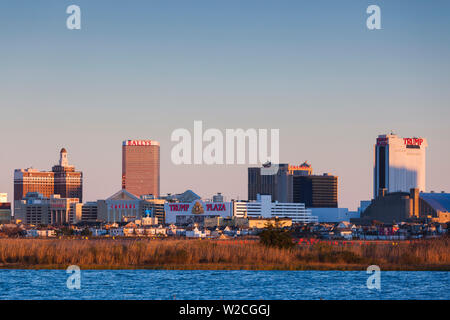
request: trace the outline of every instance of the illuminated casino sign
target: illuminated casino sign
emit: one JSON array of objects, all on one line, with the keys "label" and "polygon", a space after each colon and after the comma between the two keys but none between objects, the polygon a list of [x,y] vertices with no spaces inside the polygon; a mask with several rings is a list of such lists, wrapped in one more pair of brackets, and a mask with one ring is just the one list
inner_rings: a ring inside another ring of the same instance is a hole
[{"label": "illuminated casino sign", "polygon": [[192,213],[195,214],[202,214],[204,213],[204,209],[200,201],[197,201],[192,208]]},{"label": "illuminated casino sign", "polygon": [[381,146],[389,144],[388,143],[388,138],[377,138],[377,145],[381,145]]},{"label": "illuminated casino sign", "polygon": [[168,206],[170,209],[170,211],[177,212],[185,211],[186,213],[189,210],[190,204],[168,204]]},{"label": "illuminated casino sign", "polygon": [[303,170],[308,169],[311,167],[305,164],[301,164],[303,165],[289,165],[288,168],[290,170]]},{"label": "illuminated casino sign", "polygon": [[50,208],[53,209],[65,209],[67,208],[67,204],[65,203],[60,203],[62,202],[58,203],[53,202],[50,204]]},{"label": "illuminated casino sign", "polygon": [[[193,210],[189,210],[191,206],[191,204],[168,204],[168,208],[169,207],[171,211],[178,212],[183,212],[196,211],[193,213],[199,214],[203,207],[200,201],[197,201],[194,205],[192,209]],[[227,211],[226,203],[206,203],[206,211],[210,212],[219,211]]]},{"label": "illuminated casino sign", "polygon": [[134,209],[136,208],[135,204],[130,204],[124,203],[126,204],[111,204],[110,207],[112,209]]},{"label": "illuminated casino sign", "polygon": [[177,219],[177,216],[205,216],[213,217],[215,216],[228,217],[232,215],[232,206],[231,202],[213,202],[198,200],[196,200],[191,203],[165,203],[166,223],[175,223]]},{"label": "illuminated casino sign", "polygon": [[[409,146],[421,146],[424,140],[425,139],[419,138],[403,138],[404,145]],[[389,141],[389,138],[387,137],[381,137],[377,138],[377,145],[382,146],[388,145]]]},{"label": "illuminated casino sign", "polygon": [[215,204],[208,203],[210,204],[206,204],[207,211],[226,211],[226,207],[225,203],[213,203]]},{"label": "illuminated casino sign", "polygon": [[124,147],[125,146],[146,146],[159,145],[159,143],[155,141],[151,140],[127,140],[123,142]]},{"label": "illuminated casino sign", "polygon": [[423,142],[423,139],[421,138],[403,138],[404,142],[405,145],[416,146],[421,146]]}]

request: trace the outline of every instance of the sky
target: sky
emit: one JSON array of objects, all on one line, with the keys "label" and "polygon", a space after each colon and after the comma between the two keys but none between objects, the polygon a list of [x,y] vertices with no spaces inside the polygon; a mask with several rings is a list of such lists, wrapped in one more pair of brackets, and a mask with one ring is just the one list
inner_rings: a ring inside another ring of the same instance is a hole
[{"label": "sky", "polygon": [[[372,199],[373,148],[377,135],[393,131],[403,137],[421,136],[427,138],[427,190],[450,191],[450,125],[450,34],[450,1],[398,1],[360,0],[324,1],[277,0],[107,1],[32,1],[11,0],[0,2],[0,132],[2,146],[0,156],[0,192],[7,192],[12,200],[14,169],[32,167],[47,171],[59,160],[59,151],[63,146],[68,150],[69,162],[84,173],[84,200],[104,199],[121,189],[121,142],[127,139],[152,139],[161,142],[161,193],[178,193],[189,189],[206,198],[220,191],[229,199],[247,199],[247,165],[173,165],[169,154],[176,143],[170,140],[171,133],[177,128],[185,128],[192,132],[195,120],[201,120],[205,129],[263,128],[280,130],[280,161],[299,165],[307,159],[316,174],[329,173],[339,176],[339,206],[356,209],[360,200]],[[66,8],[73,3],[81,8],[81,30],[68,30]],[[366,8],[374,3],[381,8],[381,30],[368,30]]]}]

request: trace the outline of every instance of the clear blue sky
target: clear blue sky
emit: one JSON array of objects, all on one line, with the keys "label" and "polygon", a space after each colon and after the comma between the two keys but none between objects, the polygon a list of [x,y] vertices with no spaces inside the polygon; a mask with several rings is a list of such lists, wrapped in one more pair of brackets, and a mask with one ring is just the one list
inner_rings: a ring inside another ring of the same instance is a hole
[{"label": "clear blue sky", "polygon": [[[189,188],[206,197],[221,191],[229,198],[247,198],[247,166],[176,166],[170,163],[170,133],[177,128],[192,129],[194,120],[202,120],[206,128],[280,128],[281,161],[296,164],[309,160],[316,173],[330,172],[340,177],[340,205],[354,209],[360,200],[371,198],[372,191],[373,144],[377,135],[393,130],[402,136],[422,136],[428,139],[427,190],[450,190],[449,146],[450,132],[450,1],[362,1],[355,0],[331,1],[267,1],[261,0],[229,1],[20,1],[0,2],[0,94],[2,151],[0,155],[0,192],[8,192],[11,200],[13,189],[13,169],[31,167],[49,170],[57,161],[60,148],[67,147],[70,162],[83,171],[85,176],[85,200],[109,197],[121,187],[121,141],[125,139],[154,139],[161,142],[161,192],[181,192]],[[382,30],[369,31],[366,27],[366,7],[374,3],[381,7]],[[66,29],[66,7],[72,4],[80,5],[82,13],[82,30]]]}]

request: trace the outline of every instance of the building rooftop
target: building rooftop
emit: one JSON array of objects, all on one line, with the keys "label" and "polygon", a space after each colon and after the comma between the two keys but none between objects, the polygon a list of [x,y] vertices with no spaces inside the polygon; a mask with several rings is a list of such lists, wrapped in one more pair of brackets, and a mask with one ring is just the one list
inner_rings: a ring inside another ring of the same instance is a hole
[{"label": "building rooftop", "polygon": [[440,211],[449,212],[450,212],[450,193],[420,193],[420,197],[436,210]]},{"label": "building rooftop", "polygon": [[192,202],[196,200],[200,200],[201,198],[200,196],[195,193],[191,190],[188,190],[180,194],[170,195],[166,196],[167,200],[176,200],[179,202],[185,203]]}]

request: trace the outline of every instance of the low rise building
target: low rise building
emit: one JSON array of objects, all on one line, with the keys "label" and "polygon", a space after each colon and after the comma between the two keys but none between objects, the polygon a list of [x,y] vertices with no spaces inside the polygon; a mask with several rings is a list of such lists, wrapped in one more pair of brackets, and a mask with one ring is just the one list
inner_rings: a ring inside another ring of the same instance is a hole
[{"label": "low rise building", "polygon": [[58,195],[53,195],[49,198],[45,198],[42,194],[32,192],[27,194],[23,200],[15,201],[15,207],[14,214],[16,222],[20,222],[31,225],[46,225],[51,224],[55,225],[68,224],[72,224],[81,221],[82,205],[78,200],[78,198],[62,198]]},{"label": "low rise building", "polygon": [[149,197],[144,196],[142,199],[140,208],[142,217],[153,217],[157,219],[157,223],[161,224],[165,224],[165,212],[164,205],[166,202],[166,200],[153,198],[153,196]]},{"label": "low rise building", "polygon": [[79,203],[79,198],[62,198],[58,195],[52,195],[49,200],[50,204],[49,211],[50,209],[49,224],[57,225],[66,224],[74,224],[82,221],[82,203]]},{"label": "low rise building", "polygon": [[269,226],[274,227],[284,228],[285,227],[291,227],[292,225],[292,220],[288,218],[267,218],[249,217],[248,219],[248,223],[247,227],[250,229],[263,229],[269,227]]},{"label": "low rise building", "polygon": [[432,220],[433,222],[444,223],[450,222],[450,193],[440,192],[442,193],[434,193],[436,192],[427,193],[421,192],[419,195],[419,217],[425,217]]},{"label": "low rise building", "polygon": [[97,202],[87,202],[82,205],[82,209],[81,220],[83,222],[93,222],[98,221],[98,206]]},{"label": "low rise building", "polygon": [[399,192],[387,193],[385,188],[378,192],[378,197],[374,199],[361,216],[361,219],[352,220],[357,223],[363,220],[373,220],[380,221],[385,223],[400,222],[417,219],[427,219],[434,222],[445,223],[450,222],[450,194],[446,193],[422,193],[417,189],[411,189],[409,193],[403,192]]},{"label": "low rise building", "polygon": [[218,217],[206,218],[204,220],[204,224],[202,225],[206,228],[225,227],[229,226],[230,227],[234,227],[236,228],[248,226],[248,218],[240,217],[232,216],[234,217],[224,217],[216,216]]},{"label": "low rise building", "polygon": [[141,226],[151,226],[158,225],[159,223],[159,219],[156,217],[146,216],[139,219],[134,220],[135,224]]},{"label": "low rise building", "polygon": [[89,230],[91,233],[91,235],[95,237],[104,236],[108,234],[108,231],[104,229],[100,228],[89,228]]},{"label": "low rise building", "polygon": [[314,223],[318,221],[317,216],[313,216],[310,209],[306,209],[304,203],[288,203],[272,202],[271,195],[263,195],[257,194],[257,201],[233,201],[233,211],[235,217],[264,218],[287,218],[292,220],[292,223]]},{"label": "low rise building", "polygon": [[191,230],[186,230],[185,232],[185,236],[189,238],[206,238],[207,236],[207,232],[206,234],[205,230],[200,230],[196,227]]},{"label": "low rise building", "polygon": [[222,217],[224,218],[232,216],[232,202],[218,202],[198,200],[194,200],[193,202],[184,203],[176,202],[178,203],[169,202],[165,204],[166,223],[170,224],[171,223],[179,225],[187,225],[196,223],[203,225],[206,218]]},{"label": "low rise building", "polygon": [[131,218],[136,219],[140,218],[141,212],[141,199],[137,196],[132,194],[126,190],[122,189],[107,199],[105,200],[97,200],[98,208],[98,218],[102,221],[109,223],[113,223],[120,222],[124,221],[124,218]]},{"label": "low rise building", "polygon": [[331,223],[345,221],[349,221],[354,218],[359,218],[359,213],[355,211],[356,212],[351,212],[346,208],[310,208],[312,215],[317,216],[319,223],[327,223],[327,222]]},{"label": "low rise building", "polygon": [[124,228],[118,227],[116,228],[109,228],[108,231],[109,236],[114,237],[124,236]]},{"label": "low rise building", "polygon": [[22,223],[30,225],[45,225],[50,224],[50,203],[48,198],[46,198],[41,194],[37,192],[28,192],[23,200],[15,201],[14,206],[14,216],[17,223]]},{"label": "low rise building", "polygon": [[7,194],[5,193],[0,193],[0,224],[8,224],[11,222],[12,216],[11,207],[11,203],[7,201]]},{"label": "low rise building", "polygon": [[56,231],[51,229],[29,229],[27,230],[26,231],[26,237],[45,237],[43,238],[52,237],[56,237]]},{"label": "low rise building", "polygon": [[154,198],[152,195],[139,197],[131,193],[124,189],[123,189],[105,200],[98,200],[97,203],[98,210],[97,214],[97,218],[99,221],[103,221],[107,223],[111,223],[129,221],[133,221],[137,219],[148,218],[153,218],[157,219],[157,223],[162,224],[166,223],[165,220],[165,208],[164,206],[167,200]]}]

